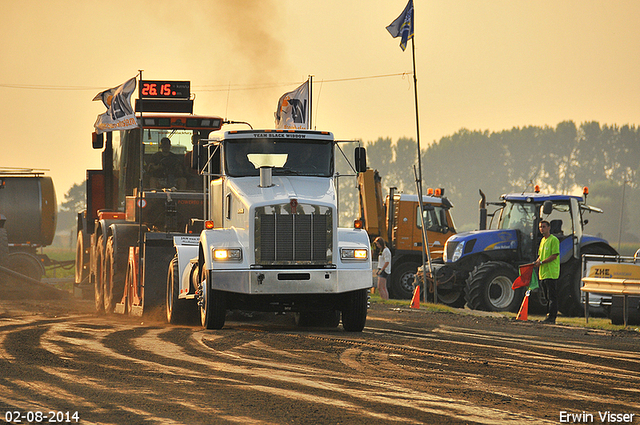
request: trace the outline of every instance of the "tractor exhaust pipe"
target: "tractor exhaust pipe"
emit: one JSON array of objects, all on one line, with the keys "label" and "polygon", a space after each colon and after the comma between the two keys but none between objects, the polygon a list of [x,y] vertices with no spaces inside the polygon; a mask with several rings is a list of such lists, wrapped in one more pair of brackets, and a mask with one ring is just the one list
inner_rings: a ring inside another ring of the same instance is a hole
[{"label": "tractor exhaust pipe", "polygon": [[479,230],[486,230],[487,220],[486,197],[484,193],[479,188],[479,193],[481,197],[481,198],[479,202],[479,211],[480,215],[479,224]]}]

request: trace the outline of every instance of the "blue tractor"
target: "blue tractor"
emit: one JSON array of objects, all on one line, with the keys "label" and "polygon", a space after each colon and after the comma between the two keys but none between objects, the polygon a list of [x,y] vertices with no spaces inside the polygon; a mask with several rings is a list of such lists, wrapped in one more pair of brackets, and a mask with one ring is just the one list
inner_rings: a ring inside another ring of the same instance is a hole
[{"label": "blue tractor", "polygon": [[[583,229],[588,221],[584,213],[602,213],[602,209],[586,205],[587,187],[582,196],[540,194],[537,186],[534,193],[503,194],[498,202],[489,204],[498,207],[493,213],[487,215],[486,198],[480,190],[480,230],[455,234],[446,241],[443,263],[432,265],[438,288],[464,291],[467,306],[472,309],[491,311],[517,311],[524,297],[524,288],[511,290],[512,283],[518,276],[518,266],[535,261],[541,237],[537,225],[542,219],[550,222],[552,233],[560,239],[561,274],[558,283],[559,310],[563,315],[574,316],[583,312],[583,298],[581,294],[581,255],[586,254],[618,254],[604,239],[583,234]],[[546,308],[547,302],[540,290],[531,296],[532,308]],[[497,223],[494,229],[487,229],[487,216]]]}]

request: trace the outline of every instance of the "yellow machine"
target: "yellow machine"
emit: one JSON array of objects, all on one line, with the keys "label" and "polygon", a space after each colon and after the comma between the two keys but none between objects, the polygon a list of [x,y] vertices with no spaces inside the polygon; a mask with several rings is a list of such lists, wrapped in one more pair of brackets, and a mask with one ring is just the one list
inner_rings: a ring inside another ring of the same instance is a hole
[{"label": "yellow machine", "polygon": [[[360,217],[357,221],[369,234],[371,241],[380,235],[387,243],[393,254],[391,279],[388,283],[390,294],[393,298],[409,299],[413,292],[413,283],[416,271],[422,263],[423,243],[418,195],[399,193],[392,187],[386,197],[382,192],[381,178],[378,172],[370,168],[358,174],[358,180],[360,207]],[[426,226],[429,250],[432,259],[441,259],[446,240],[455,233],[455,226],[450,211],[452,205],[444,195],[444,189],[427,189],[427,195],[423,196],[424,221]],[[464,294],[452,293],[438,285],[439,300],[449,305],[458,306],[461,299],[464,305]]]}]

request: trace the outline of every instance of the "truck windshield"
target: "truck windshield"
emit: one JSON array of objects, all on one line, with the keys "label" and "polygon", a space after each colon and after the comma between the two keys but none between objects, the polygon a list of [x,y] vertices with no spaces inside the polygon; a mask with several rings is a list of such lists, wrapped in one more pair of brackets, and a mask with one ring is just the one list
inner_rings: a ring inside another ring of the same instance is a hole
[{"label": "truck windshield", "polygon": [[273,174],[278,175],[312,176],[329,177],[333,176],[333,143],[329,141],[309,140],[301,141],[275,140],[271,138],[255,138],[251,139],[235,139],[226,141],[224,150],[226,174],[235,177],[259,175],[259,166],[266,163],[270,165],[274,165]]}]

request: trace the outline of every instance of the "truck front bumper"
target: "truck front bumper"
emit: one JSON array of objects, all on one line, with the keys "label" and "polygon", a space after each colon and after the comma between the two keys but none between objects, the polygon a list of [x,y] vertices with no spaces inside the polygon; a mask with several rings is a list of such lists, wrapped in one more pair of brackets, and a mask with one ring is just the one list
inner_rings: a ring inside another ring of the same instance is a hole
[{"label": "truck front bumper", "polygon": [[319,294],[342,293],[371,287],[371,269],[351,269],[347,270],[331,269],[265,269],[243,270],[222,270],[216,269],[211,271],[211,289],[220,290],[234,293],[251,294]]}]

